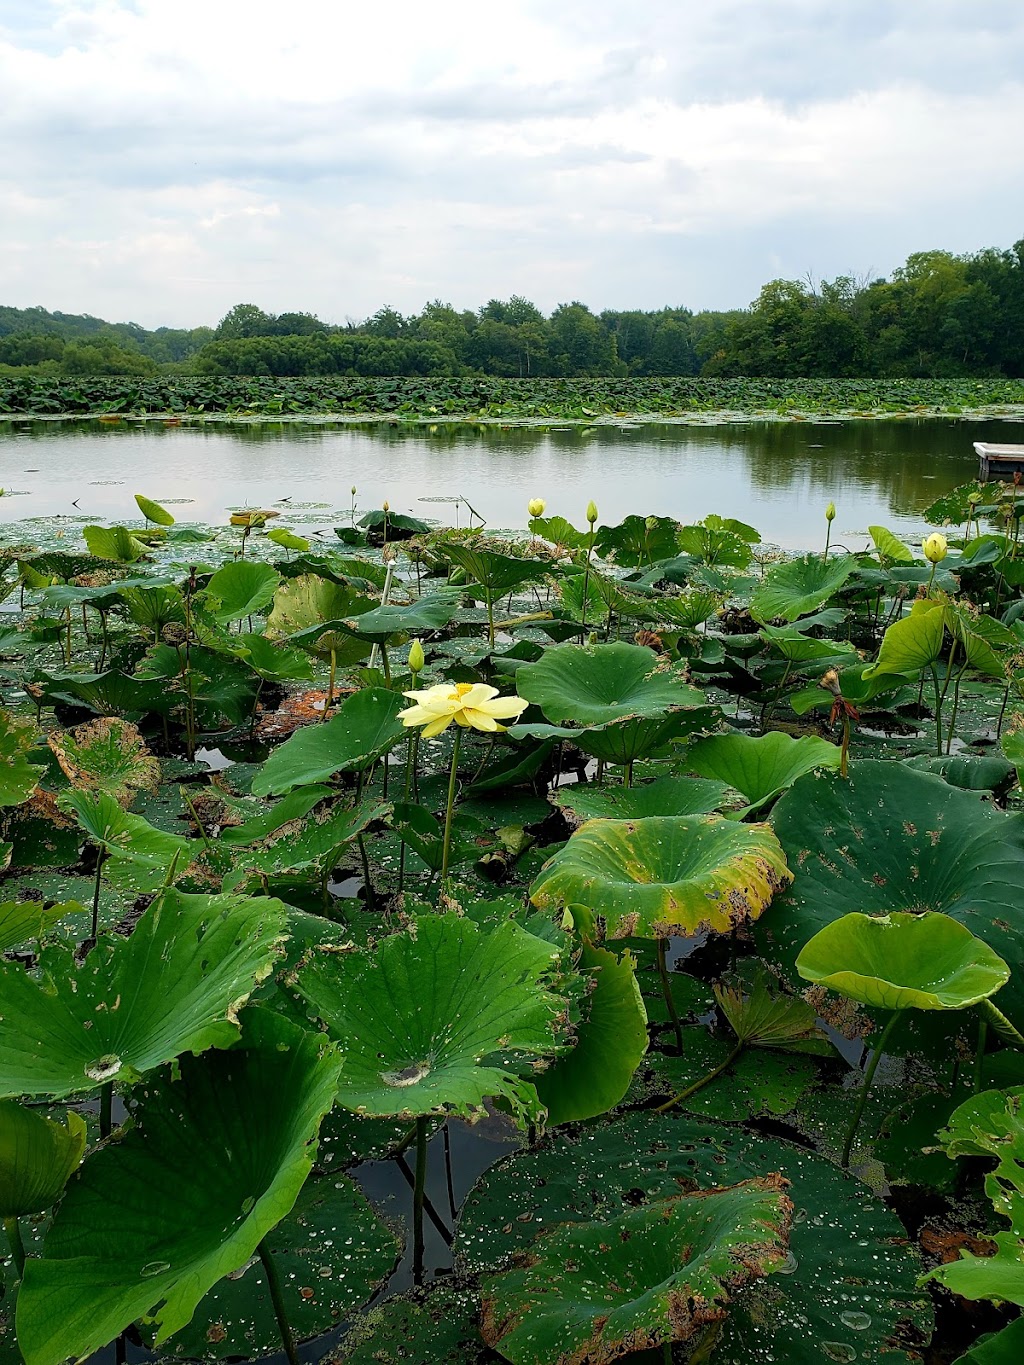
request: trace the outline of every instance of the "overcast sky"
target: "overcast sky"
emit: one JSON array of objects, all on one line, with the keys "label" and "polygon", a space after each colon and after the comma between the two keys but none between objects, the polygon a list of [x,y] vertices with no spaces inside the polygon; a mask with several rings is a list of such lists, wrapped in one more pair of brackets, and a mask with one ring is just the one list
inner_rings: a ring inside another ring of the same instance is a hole
[{"label": "overcast sky", "polygon": [[545,310],[577,298],[594,307],[745,307],[769,278],[884,276],[917,249],[971,251],[1024,238],[1024,4],[1016,0],[339,0],[0,0],[0,304],[45,307],[156,326],[213,324],[236,302],[253,302],[271,312],[306,309],[332,322],[365,317],[386,302],[409,314],[436,297],[463,308],[522,293]]}]

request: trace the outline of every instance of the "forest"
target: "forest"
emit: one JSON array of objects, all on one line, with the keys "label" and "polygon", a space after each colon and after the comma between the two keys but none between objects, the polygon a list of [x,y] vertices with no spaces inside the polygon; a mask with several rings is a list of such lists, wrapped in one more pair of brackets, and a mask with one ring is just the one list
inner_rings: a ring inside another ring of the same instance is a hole
[{"label": "forest", "polygon": [[526,298],[492,299],[474,312],[436,299],[409,317],[385,305],[367,319],[332,326],[306,311],[271,314],[252,303],[237,304],[213,327],[146,329],[133,323],[111,324],[95,317],[0,306],[0,374],[62,376],[182,374],[200,376],[492,376],[508,378],[904,378],[1019,377],[1024,375],[1024,239],[1009,247],[959,255],[936,249],[914,253],[886,279],[776,280],[766,283],[748,309],[695,312],[683,306],[649,310],[593,310],[579,300],[558,305],[548,317]]}]

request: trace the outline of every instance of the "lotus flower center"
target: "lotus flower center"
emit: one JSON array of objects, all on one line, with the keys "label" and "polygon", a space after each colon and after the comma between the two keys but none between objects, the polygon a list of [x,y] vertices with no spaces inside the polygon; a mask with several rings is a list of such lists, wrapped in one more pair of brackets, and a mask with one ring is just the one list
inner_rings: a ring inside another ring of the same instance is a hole
[{"label": "lotus flower center", "polygon": [[470,692],[476,684],[460,683],[455,685],[454,691],[456,696],[460,699]]}]

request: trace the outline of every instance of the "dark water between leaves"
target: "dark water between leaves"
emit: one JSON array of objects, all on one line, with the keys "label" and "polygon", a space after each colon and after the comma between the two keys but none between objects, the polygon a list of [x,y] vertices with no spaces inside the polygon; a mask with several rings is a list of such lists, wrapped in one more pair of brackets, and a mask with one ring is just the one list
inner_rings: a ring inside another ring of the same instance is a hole
[{"label": "dark water between leaves", "polygon": [[69,524],[139,518],[132,494],[139,491],[171,507],[178,520],[223,524],[226,509],[245,505],[279,507],[283,524],[329,528],[350,516],[354,484],[358,511],[382,506],[449,524],[467,518],[466,508],[445,502],[463,496],[492,529],[525,526],[527,499],[546,498],[547,511],[582,526],[587,501],[594,498],[603,522],[613,523],[630,514],[663,513],[691,523],[712,512],[741,519],[759,528],[765,541],[793,550],[816,546],[823,535],[823,508],[832,499],[839,509],[832,540],[860,548],[869,524],[880,523],[909,538],[924,530],[920,513],[931,501],[977,473],[973,441],[1024,442],[1024,421],[901,419],[841,422],[758,422],[692,426],[655,424],[576,428],[457,425],[333,425],[287,422],[182,424],[17,421],[0,424],[0,521],[61,516]]}]

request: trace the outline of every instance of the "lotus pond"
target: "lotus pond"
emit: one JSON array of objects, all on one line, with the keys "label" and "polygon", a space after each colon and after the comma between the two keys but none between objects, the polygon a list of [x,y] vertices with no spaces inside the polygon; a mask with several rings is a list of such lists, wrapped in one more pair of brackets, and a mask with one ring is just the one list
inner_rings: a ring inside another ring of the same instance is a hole
[{"label": "lotus pond", "polygon": [[600,1362],[1017,1362],[1024,1297],[1024,572],[1017,487],[959,482],[919,512],[931,534],[922,543],[872,523],[856,548],[832,534],[845,514],[822,501],[812,549],[780,551],[727,505],[689,521],[658,507],[612,520],[592,504],[570,520],[533,501],[512,533],[490,534],[464,499],[459,527],[430,524],[408,510],[352,508],[316,539],[286,505],[239,508],[226,524],[178,523],[171,508],[139,493],[121,521],[8,522],[3,528],[0,635],[0,1208],[5,1224],[0,1361],[252,1359],[594,1365]]}]

